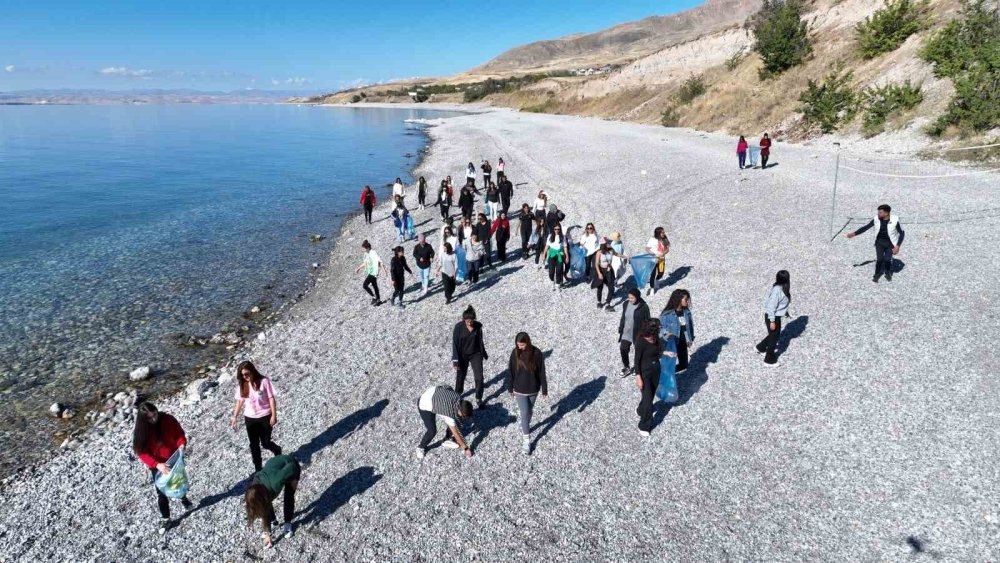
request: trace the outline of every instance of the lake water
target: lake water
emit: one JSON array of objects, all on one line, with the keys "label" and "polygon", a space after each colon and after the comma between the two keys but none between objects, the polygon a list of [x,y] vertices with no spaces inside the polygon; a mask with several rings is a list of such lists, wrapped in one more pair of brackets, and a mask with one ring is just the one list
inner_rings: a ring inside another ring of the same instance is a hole
[{"label": "lake water", "polygon": [[[426,141],[424,134],[404,119],[448,115],[433,111],[330,108],[274,105],[244,106],[0,106],[0,336],[0,435],[5,446],[0,454],[0,473],[40,458],[63,423],[47,420],[42,413],[53,401],[82,404],[123,388],[130,368],[147,364],[163,371],[149,387],[150,392],[178,385],[192,368],[226,353],[224,346],[188,347],[177,344],[189,336],[209,336],[224,330],[259,325],[265,316],[309,288],[313,262],[323,262],[343,218],[356,210],[361,186],[371,184],[381,200],[388,192],[381,187],[399,175],[409,182],[408,172]],[[263,303],[264,313],[242,317],[250,308]],[[327,237],[317,244],[309,239],[313,232]]]}]

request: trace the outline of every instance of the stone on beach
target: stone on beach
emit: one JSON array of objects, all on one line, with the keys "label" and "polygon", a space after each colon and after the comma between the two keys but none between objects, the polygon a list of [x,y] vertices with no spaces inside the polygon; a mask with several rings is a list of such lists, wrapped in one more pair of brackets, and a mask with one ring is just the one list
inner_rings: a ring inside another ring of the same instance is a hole
[{"label": "stone on beach", "polygon": [[141,381],[147,379],[151,376],[152,372],[151,368],[148,366],[142,366],[131,371],[128,378],[132,381]]}]

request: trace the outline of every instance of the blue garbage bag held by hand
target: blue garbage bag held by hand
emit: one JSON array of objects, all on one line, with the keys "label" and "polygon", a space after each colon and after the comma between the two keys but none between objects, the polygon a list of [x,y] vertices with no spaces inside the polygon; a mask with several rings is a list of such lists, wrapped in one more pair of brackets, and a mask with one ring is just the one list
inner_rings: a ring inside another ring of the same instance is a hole
[{"label": "blue garbage bag held by hand", "polygon": [[407,215],[405,224],[406,234],[407,240],[416,238],[415,227],[414,222],[412,216]]},{"label": "blue garbage bag held by hand", "polygon": [[167,460],[166,465],[171,468],[170,473],[166,474],[158,473],[155,480],[155,486],[166,496],[172,498],[183,498],[186,494],[190,485],[183,454],[183,449],[180,448]]},{"label": "blue garbage bag held by hand", "polygon": [[580,244],[574,244],[569,247],[570,265],[569,277],[572,279],[580,279],[584,275],[587,256],[586,251]]},{"label": "blue garbage bag held by hand", "polygon": [[656,391],[656,397],[662,401],[669,403],[673,403],[677,401],[679,395],[675,377],[676,367],[676,338],[672,336],[664,339],[664,351],[674,353],[673,357],[662,355],[660,357],[660,374],[658,384]]},{"label": "blue garbage bag held by hand", "polygon": [[641,254],[643,255],[633,256],[629,261],[633,270],[636,286],[641,288],[648,284],[653,270],[657,263],[656,257],[652,254]]},{"label": "blue garbage bag held by hand", "polygon": [[460,283],[465,281],[467,267],[466,266],[466,253],[464,247],[460,244],[455,250],[456,259],[457,261],[456,282]]}]

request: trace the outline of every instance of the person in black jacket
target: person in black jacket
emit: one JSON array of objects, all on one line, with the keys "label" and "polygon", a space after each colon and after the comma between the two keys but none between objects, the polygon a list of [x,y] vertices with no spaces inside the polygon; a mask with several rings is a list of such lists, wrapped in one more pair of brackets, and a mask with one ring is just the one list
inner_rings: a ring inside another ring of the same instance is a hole
[{"label": "person in black jacket", "polygon": [[529,335],[523,331],[515,336],[515,346],[511,353],[508,367],[507,388],[508,392],[517,402],[519,413],[521,430],[523,435],[522,451],[526,456],[531,454],[530,427],[534,404],[540,391],[543,397],[547,397],[547,384],[544,361],[544,354],[536,347],[532,345]]},{"label": "person in black jacket", "polygon": [[513,193],[513,184],[504,174],[500,173],[497,174],[503,178],[498,181],[498,186],[502,210],[505,214],[509,214],[509,210]]},{"label": "person in black jacket", "polygon": [[641,393],[641,400],[636,412],[640,418],[638,426],[640,434],[644,436],[649,436],[653,415],[653,402],[660,375],[660,359],[664,352],[664,342],[659,336],[659,321],[655,319],[648,319],[643,324],[636,343],[635,354],[636,384]]},{"label": "person in black jacket", "polygon": [[438,195],[438,199],[435,205],[439,206],[443,220],[447,221],[449,218],[449,212],[452,205],[452,198],[451,187],[448,185],[447,180],[442,180]]},{"label": "person in black jacket", "polygon": [[422,295],[427,295],[429,290],[431,267],[435,253],[433,247],[426,242],[426,237],[423,233],[418,236],[418,242],[414,247],[412,253],[420,273],[422,289]]},{"label": "person in black jacket", "polygon": [[621,356],[623,365],[622,378],[630,374],[629,356],[632,345],[637,341],[639,330],[645,321],[650,318],[649,307],[642,298],[638,288],[629,289],[627,302],[624,304],[618,330]]},{"label": "person in black jacket", "polygon": [[403,246],[397,246],[394,250],[394,254],[390,264],[390,273],[394,289],[390,304],[394,304],[398,296],[398,306],[403,309],[403,297],[405,285],[404,278],[404,272],[412,274],[412,272],[408,266],[405,258]]},{"label": "person in black jacket", "polygon": [[521,207],[520,215],[518,216],[521,241],[522,260],[527,260],[529,257],[529,243],[534,223],[530,208],[527,203],[523,203]]},{"label": "person in black jacket", "polygon": [[462,188],[458,203],[464,218],[471,218],[473,213],[474,197],[468,185]]},{"label": "person in black jacket", "polygon": [[453,332],[452,353],[452,362],[456,372],[456,378],[455,391],[461,395],[464,390],[464,384],[469,367],[472,367],[475,386],[475,395],[478,409],[486,407],[483,398],[484,387],[483,376],[483,362],[489,359],[484,344],[482,324],[476,320],[476,313],[473,307],[469,306],[463,313],[463,320],[455,325]]},{"label": "person in black jacket", "polygon": [[559,210],[555,204],[549,204],[548,212],[545,217],[545,237],[547,238],[552,232],[555,225],[560,223],[565,219],[565,215]]},{"label": "person in black jacket", "polygon": [[478,237],[483,246],[483,255],[480,259],[479,268],[483,270],[488,267],[492,268],[492,238],[491,225],[487,217],[484,213],[478,213],[478,222],[473,226],[473,231]]}]

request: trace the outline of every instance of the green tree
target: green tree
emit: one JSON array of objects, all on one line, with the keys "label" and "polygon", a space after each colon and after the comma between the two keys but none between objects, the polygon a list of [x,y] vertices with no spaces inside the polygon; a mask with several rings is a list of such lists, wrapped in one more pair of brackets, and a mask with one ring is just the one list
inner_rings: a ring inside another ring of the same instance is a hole
[{"label": "green tree", "polygon": [[881,54],[895,50],[911,35],[920,31],[926,27],[928,23],[927,13],[928,9],[927,0],[919,0],[915,3],[911,0],[886,0],[885,6],[877,11],[871,16],[856,25],[856,32],[859,45],[859,52],[864,59],[871,59]]},{"label": "green tree", "polygon": [[821,84],[809,79],[807,89],[800,96],[799,101],[804,104],[803,111],[804,117],[808,123],[819,126],[823,133],[829,133],[835,130],[842,124],[852,120],[857,110],[857,93],[851,88],[850,83],[853,78],[853,72],[843,74],[838,70],[829,74]]},{"label": "green tree", "polygon": [[799,0],[765,0],[763,6],[750,20],[749,26],[756,39],[754,49],[759,53],[764,65],[760,72],[761,79],[773,77],[802,62],[812,52],[808,24],[801,19],[801,6]]}]

